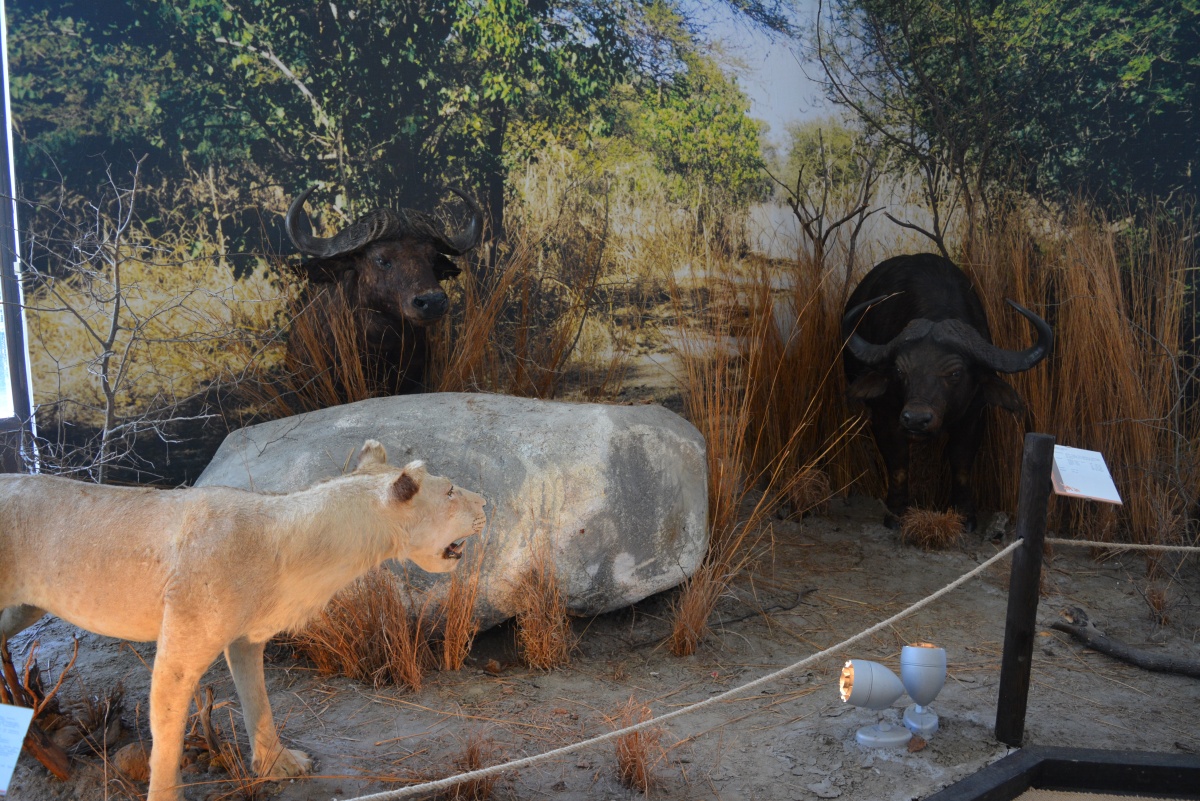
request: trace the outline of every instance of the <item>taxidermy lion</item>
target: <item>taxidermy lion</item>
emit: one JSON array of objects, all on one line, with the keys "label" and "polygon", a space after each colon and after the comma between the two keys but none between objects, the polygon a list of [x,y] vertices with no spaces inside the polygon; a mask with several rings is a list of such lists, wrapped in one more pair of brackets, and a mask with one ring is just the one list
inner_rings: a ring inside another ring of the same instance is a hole
[{"label": "taxidermy lion", "polygon": [[104,486],[44,475],[2,475],[0,484],[0,636],[7,637],[31,624],[47,611],[94,633],[135,641],[158,640],[150,691],[151,757],[148,801],[182,800],[179,769],[189,702],[203,673],[223,650],[234,680],[252,746],[252,767],[257,774],[278,779],[312,770],[308,755],[282,747],[274,726],[264,682],[263,645],[276,633],[300,627],[348,583],[387,559],[408,559],[428,572],[450,572],[462,556],[464,539],[483,530],[485,499],[441,477],[429,475],[420,460],[401,468],[388,465],[382,444],[366,440],[353,472],[289,494],[265,495],[220,486],[169,490]]}]

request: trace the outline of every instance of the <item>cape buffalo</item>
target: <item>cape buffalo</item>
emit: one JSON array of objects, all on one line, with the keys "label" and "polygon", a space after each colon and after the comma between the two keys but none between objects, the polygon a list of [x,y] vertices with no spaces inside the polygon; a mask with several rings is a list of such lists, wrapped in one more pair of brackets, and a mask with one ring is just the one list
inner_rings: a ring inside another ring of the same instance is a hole
[{"label": "cape buffalo", "polygon": [[1000,406],[1016,413],[1024,409],[1017,392],[996,374],[1026,371],[1044,359],[1052,347],[1053,332],[1043,319],[1009,299],[1007,303],[1031,322],[1037,333],[1037,342],[1023,351],[1003,350],[992,343],[985,312],[967,276],[948,259],[930,253],[889,258],[872,269],[849,297],[842,322],[843,356],[849,398],[867,403],[873,437],[887,469],[886,525],[895,528],[909,504],[909,443],[945,435],[944,455],[952,470],[952,506],[965,516],[968,530],[975,528],[975,506],[969,481],[971,468],[984,431],[986,405]]},{"label": "cape buffalo", "polygon": [[[293,244],[307,259],[298,268],[308,281],[301,311],[293,323],[288,342],[287,361],[290,370],[306,381],[321,381],[318,371],[337,367],[335,380],[329,381],[341,401],[359,399],[348,397],[346,374],[356,372],[369,395],[405,394],[425,390],[428,355],[427,327],[444,317],[450,302],[439,281],[460,275],[460,270],[450,259],[470,251],[479,241],[483,215],[474,200],[458,190],[452,190],[471,208],[471,220],[463,231],[453,236],[443,232],[430,214],[409,210],[375,209],[329,238],[313,237],[303,206],[315,186],[295,198],[286,214],[286,229]],[[336,365],[348,353],[357,355],[360,365]]]}]

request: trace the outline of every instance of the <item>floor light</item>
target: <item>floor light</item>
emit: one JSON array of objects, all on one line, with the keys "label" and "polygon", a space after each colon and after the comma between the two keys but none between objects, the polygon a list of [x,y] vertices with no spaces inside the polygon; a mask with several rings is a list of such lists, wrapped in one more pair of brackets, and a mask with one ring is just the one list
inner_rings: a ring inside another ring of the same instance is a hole
[{"label": "floor light", "polygon": [[[896,674],[881,664],[865,660],[848,660],[843,667],[839,684],[842,700],[853,705],[875,710],[881,710],[890,706],[904,694],[905,687]],[[913,735],[905,728],[885,721],[860,728],[856,734],[857,741],[864,746],[875,747],[897,747],[906,745]]]},{"label": "floor light", "polygon": [[903,647],[900,660],[900,678],[910,697],[916,702],[905,709],[903,720],[908,730],[926,739],[938,730],[939,723],[937,715],[926,708],[938,695],[944,684],[947,668],[945,649],[928,643],[917,643]]}]

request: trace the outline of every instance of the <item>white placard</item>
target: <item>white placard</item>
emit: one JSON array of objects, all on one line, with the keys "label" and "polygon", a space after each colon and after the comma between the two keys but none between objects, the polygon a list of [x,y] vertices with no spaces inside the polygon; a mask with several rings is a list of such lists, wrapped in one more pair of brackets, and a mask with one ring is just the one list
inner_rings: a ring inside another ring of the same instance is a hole
[{"label": "white placard", "polygon": [[1060,495],[1096,500],[1116,504],[1123,504],[1101,453],[1059,445],[1054,445],[1052,481],[1055,492]]},{"label": "white placard", "polygon": [[5,797],[30,723],[33,716],[33,710],[28,708],[0,704],[0,799]]}]

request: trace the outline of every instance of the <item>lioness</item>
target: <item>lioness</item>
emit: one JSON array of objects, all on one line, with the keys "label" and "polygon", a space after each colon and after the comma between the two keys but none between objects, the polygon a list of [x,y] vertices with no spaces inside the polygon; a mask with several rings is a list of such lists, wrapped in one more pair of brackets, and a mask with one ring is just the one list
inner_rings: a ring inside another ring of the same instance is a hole
[{"label": "lioness", "polygon": [[92,632],[133,641],[158,640],[150,690],[151,751],[149,801],[182,800],[179,770],[188,705],[202,674],[223,650],[231,671],[252,745],[252,767],[257,774],[277,778],[299,775],[312,769],[308,755],[282,747],[274,726],[264,682],[263,646],[274,634],[301,626],[349,582],[387,559],[409,559],[427,572],[446,572],[458,565],[465,538],[482,531],[484,498],[428,473],[420,460],[399,468],[388,465],[382,444],[367,439],[353,472],[289,494],[267,495],[220,487],[166,490],[101,486],[45,475],[2,475],[0,484],[0,636],[9,636],[35,622],[46,610]]}]

